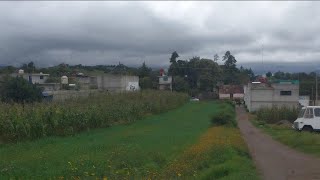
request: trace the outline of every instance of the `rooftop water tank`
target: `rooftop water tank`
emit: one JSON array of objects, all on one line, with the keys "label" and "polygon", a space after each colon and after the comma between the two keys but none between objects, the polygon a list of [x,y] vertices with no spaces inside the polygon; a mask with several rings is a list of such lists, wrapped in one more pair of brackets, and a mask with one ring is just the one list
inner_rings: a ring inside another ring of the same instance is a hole
[{"label": "rooftop water tank", "polygon": [[61,84],[68,84],[68,77],[66,76],[62,76],[61,79]]}]

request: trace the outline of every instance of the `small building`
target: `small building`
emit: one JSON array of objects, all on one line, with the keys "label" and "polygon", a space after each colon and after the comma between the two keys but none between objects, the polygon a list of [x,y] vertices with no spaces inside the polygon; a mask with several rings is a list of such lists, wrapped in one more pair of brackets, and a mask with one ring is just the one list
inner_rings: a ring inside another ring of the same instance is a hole
[{"label": "small building", "polygon": [[159,90],[172,90],[172,76],[171,76],[161,75],[163,76],[159,76]]},{"label": "small building", "polygon": [[11,74],[12,77],[16,77],[18,76],[22,77],[26,80],[33,84],[41,84],[46,83],[47,78],[48,80],[49,74],[44,74],[40,72],[41,73],[24,73],[24,71],[23,70],[19,70],[19,73],[15,73]]},{"label": "small building", "polygon": [[31,73],[29,74],[23,74],[22,77],[30,82],[30,83],[35,84],[41,84],[45,83],[49,76],[49,74],[37,73]]},{"label": "small building", "polygon": [[295,80],[277,80],[269,83],[253,82],[248,83],[244,88],[244,100],[249,112],[253,112],[263,107],[281,106],[292,107],[298,107],[299,103],[299,81]]},{"label": "small building", "polygon": [[219,99],[243,99],[244,97],[244,89],[242,85],[222,85],[220,86],[219,87]]}]

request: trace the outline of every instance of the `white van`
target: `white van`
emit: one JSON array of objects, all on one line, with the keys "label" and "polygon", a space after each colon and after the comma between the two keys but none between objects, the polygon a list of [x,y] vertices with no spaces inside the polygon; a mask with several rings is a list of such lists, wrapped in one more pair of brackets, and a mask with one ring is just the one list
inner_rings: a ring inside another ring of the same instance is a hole
[{"label": "white van", "polygon": [[306,106],[308,107],[303,107],[300,112],[298,118],[294,121],[293,128],[300,131],[300,130],[309,131],[320,130],[320,106]]}]

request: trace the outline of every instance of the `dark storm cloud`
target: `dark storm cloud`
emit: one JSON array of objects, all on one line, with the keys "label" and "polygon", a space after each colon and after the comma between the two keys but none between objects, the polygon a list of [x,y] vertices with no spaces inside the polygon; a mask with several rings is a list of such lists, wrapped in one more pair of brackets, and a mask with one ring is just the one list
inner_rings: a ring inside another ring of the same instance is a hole
[{"label": "dark storm cloud", "polygon": [[120,62],[130,65],[140,64],[144,61],[153,66],[167,66],[169,57],[172,51],[177,51],[182,58],[189,58],[196,55],[203,57],[212,58],[217,52],[221,57],[226,50],[231,50],[235,55],[239,63],[246,63],[260,61],[263,43],[264,61],[269,62],[285,61],[292,62],[317,61],[320,57],[320,53],[318,48],[320,44],[320,39],[317,35],[319,27],[320,14],[318,10],[320,4],[316,2],[183,2],[0,2],[0,20],[1,24],[0,35],[0,64],[12,64],[17,65],[33,60],[37,64],[43,66],[53,65],[64,62],[71,64],[112,64]]}]

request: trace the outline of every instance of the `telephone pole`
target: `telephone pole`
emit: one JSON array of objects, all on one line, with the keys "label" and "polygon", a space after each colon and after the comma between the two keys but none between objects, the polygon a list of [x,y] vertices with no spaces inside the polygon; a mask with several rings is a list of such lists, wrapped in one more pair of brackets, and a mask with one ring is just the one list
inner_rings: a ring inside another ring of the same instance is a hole
[{"label": "telephone pole", "polygon": [[316,90],[315,95],[316,93],[316,98],[315,105],[318,105],[318,88],[317,75],[317,70],[316,72]]}]

